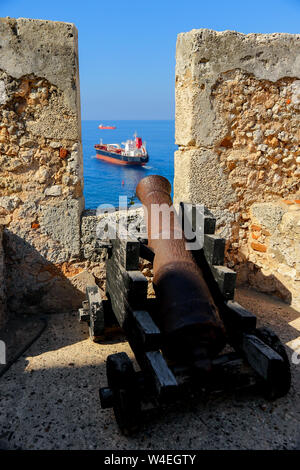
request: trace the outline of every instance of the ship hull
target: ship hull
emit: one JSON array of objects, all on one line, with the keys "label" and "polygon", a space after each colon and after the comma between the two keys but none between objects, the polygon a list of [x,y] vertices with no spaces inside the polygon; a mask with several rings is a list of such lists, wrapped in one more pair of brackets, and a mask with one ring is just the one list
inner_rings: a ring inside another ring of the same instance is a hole
[{"label": "ship hull", "polygon": [[120,165],[141,166],[145,165],[148,161],[148,156],[134,157],[128,157],[125,155],[119,154],[115,154],[115,153],[102,150],[96,149],[96,157],[101,160]]}]

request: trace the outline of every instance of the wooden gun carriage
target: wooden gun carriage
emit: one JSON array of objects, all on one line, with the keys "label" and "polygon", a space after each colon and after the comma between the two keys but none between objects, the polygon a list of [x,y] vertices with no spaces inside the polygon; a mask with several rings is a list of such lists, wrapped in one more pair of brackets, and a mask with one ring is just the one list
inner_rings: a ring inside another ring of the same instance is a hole
[{"label": "wooden gun carriage", "polygon": [[[149,247],[147,239],[129,236],[125,239],[117,238],[107,244],[106,277],[106,300],[101,294],[100,289],[93,287],[87,287],[87,298],[79,312],[80,320],[88,322],[91,340],[98,342],[105,340],[106,330],[111,327],[113,320],[123,329],[140,369],[136,371],[126,352],[109,355],[106,362],[108,386],[100,388],[100,399],[102,408],[112,407],[119,427],[124,434],[129,434],[137,430],[142,420],[144,410],[197,394],[201,395],[217,391],[237,390],[242,388],[256,386],[268,399],[275,399],[286,394],[290,388],[291,378],[289,361],[284,347],[275,333],[267,328],[256,328],[256,316],[234,301],[236,273],[223,265],[224,261],[225,240],[215,234],[216,221],[209,210],[205,209],[202,217],[203,243],[191,252],[194,262],[199,266],[214,303],[217,307],[222,324],[225,340],[220,352],[195,362],[168,355],[167,336],[161,329],[160,311],[157,297],[147,297],[148,281],[139,269],[141,259],[153,262],[155,254]],[[188,211],[185,204],[181,203],[183,217],[181,223],[196,232],[195,222],[200,218],[195,216],[198,207],[189,205]]]}]

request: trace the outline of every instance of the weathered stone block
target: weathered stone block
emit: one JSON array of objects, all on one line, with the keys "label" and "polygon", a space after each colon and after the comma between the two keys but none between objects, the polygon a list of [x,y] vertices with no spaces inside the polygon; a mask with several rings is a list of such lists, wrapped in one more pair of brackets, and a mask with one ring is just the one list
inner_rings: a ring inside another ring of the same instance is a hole
[{"label": "weathered stone block", "polygon": [[97,210],[88,210],[83,213],[81,224],[81,238],[82,254],[83,258],[94,262],[97,261],[103,261],[106,251],[107,250],[99,248],[103,239],[101,239],[101,234],[104,235],[103,229],[107,223],[110,223],[117,231],[120,230],[121,224],[134,236],[136,237],[140,234],[145,232],[145,223],[143,215],[143,208],[136,209],[132,208],[127,211],[126,210],[109,213],[97,214]]},{"label": "weathered stone block", "polygon": [[55,185],[48,188],[46,188],[45,193],[46,196],[61,196],[62,194],[62,187],[59,185]]},{"label": "weathered stone block", "polygon": [[218,113],[212,100],[212,92],[219,78],[226,72],[239,69],[254,76],[259,80],[267,80],[274,82],[284,77],[299,77],[300,64],[299,45],[300,35],[273,33],[275,34],[244,34],[233,31],[225,31],[219,32],[207,29],[201,29],[178,34],[176,57],[176,141],[178,145],[212,146],[224,139],[228,131],[228,120]]},{"label": "weathered stone block", "polygon": [[227,178],[225,173],[219,165],[218,155],[211,150],[202,148],[204,149],[194,149],[178,150],[175,154],[175,169],[174,192],[174,198],[175,202],[186,201],[196,204],[203,204],[213,210],[215,208],[225,208],[236,200],[236,195]]},{"label": "weathered stone block", "polygon": [[295,309],[300,309],[300,292],[299,288],[300,274],[300,205],[294,200],[288,201],[281,201],[270,203],[257,203],[252,206],[250,210],[252,224],[251,225],[252,239],[255,233],[255,242],[249,238],[250,248],[249,258],[255,267],[249,275],[248,280],[252,286],[266,292],[271,292],[278,295],[292,305]]},{"label": "weathered stone block", "polygon": [[73,200],[66,200],[57,205],[44,205],[40,206],[40,228],[42,233],[51,237],[51,239],[60,243],[62,248],[65,253],[66,257],[65,261],[73,257],[79,256],[80,252],[80,229],[81,219],[80,215],[82,210],[81,201]]},{"label": "weathered stone block", "polygon": [[[279,226],[280,231],[288,236],[296,242],[296,240],[300,241],[300,211],[290,212],[284,214],[282,218],[280,228]],[[300,262],[300,256],[298,259],[299,259]]]},{"label": "weathered stone block", "polygon": [[[65,104],[76,114],[80,108],[78,64],[78,50],[77,46],[78,36],[77,30],[74,24],[24,18],[0,18],[0,67],[10,75],[18,79],[24,76],[33,74],[38,77],[44,77],[63,91]],[[80,133],[77,133],[77,138],[80,138]]]},{"label": "weathered stone block", "polygon": [[257,203],[252,205],[250,210],[251,216],[255,218],[261,226],[273,231],[277,228],[281,221],[283,216],[287,209],[279,204],[271,203]]}]

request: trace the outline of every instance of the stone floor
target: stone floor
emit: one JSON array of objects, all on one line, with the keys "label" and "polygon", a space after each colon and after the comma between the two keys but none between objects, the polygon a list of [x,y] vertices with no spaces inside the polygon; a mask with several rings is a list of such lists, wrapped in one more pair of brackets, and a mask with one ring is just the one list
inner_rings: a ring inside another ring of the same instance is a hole
[{"label": "stone floor", "polygon": [[[271,403],[253,392],[235,393],[212,397],[204,402],[191,401],[165,408],[148,420],[138,435],[130,438],[120,435],[112,410],[101,410],[98,397],[98,387],[106,385],[105,361],[108,354],[125,351],[132,357],[128,344],[124,341],[101,345],[92,343],[88,338],[87,325],[79,323],[75,314],[56,314],[48,317],[48,326],[39,338],[12,366],[0,379],[0,449],[134,449],[167,450],[226,449],[295,449],[300,447],[300,364],[292,366],[293,380],[289,395]],[[274,298],[245,289],[238,289],[235,299],[258,315],[259,325],[269,325],[279,334],[283,342],[294,348],[300,335],[300,314]],[[290,357],[293,350],[287,347]]]}]

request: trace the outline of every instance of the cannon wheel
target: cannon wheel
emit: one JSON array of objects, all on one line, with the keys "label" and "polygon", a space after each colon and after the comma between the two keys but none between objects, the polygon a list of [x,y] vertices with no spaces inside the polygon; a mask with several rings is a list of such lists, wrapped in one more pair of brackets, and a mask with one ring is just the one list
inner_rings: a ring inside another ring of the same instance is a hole
[{"label": "cannon wheel", "polygon": [[282,372],[279,376],[275,378],[276,380],[271,383],[265,383],[264,390],[267,399],[273,400],[277,398],[281,397],[287,394],[290,388],[291,384],[291,376],[290,363],[284,346],[277,335],[270,329],[266,327],[262,327],[255,330],[255,335],[266,344],[269,346],[283,358],[284,362],[284,366]]},{"label": "cannon wheel", "polygon": [[140,424],[141,412],[141,407],[136,376],[132,362],[126,353],[122,352],[108,356],[106,366],[108,385],[113,392],[113,408],[116,420],[120,429],[124,435],[129,435],[138,430]]}]

